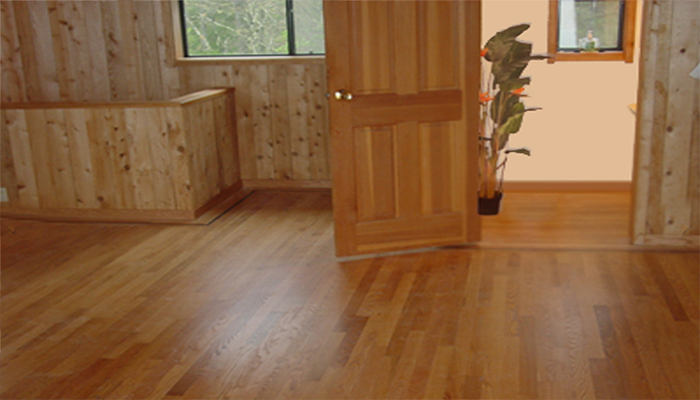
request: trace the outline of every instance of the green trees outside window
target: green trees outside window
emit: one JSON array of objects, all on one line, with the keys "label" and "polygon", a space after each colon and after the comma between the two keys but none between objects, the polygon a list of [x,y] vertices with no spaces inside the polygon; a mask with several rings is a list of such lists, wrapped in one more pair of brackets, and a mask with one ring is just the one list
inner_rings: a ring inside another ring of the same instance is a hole
[{"label": "green trees outside window", "polygon": [[211,56],[258,56],[291,55],[323,55],[325,46],[324,41],[322,0],[181,0],[180,4],[182,16],[186,56],[192,57]]}]

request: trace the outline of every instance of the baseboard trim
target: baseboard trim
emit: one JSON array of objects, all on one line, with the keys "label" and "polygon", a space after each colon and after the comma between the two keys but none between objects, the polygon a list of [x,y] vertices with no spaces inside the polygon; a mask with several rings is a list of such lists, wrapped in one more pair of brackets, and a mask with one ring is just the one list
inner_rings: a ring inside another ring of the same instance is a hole
[{"label": "baseboard trim", "polygon": [[223,192],[208,202],[205,206],[201,207],[195,211],[196,220],[191,224],[205,225],[210,223],[217,218],[250,195],[254,191],[242,187],[242,182],[239,181],[236,185],[232,186],[229,190]]},{"label": "baseboard trim", "polygon": [[680,235],[676,236],[668,235],[643,235],[639,241],[639,238],[635,244],[641,247],[650,246],[677,247],[700,250],[700,236],[694,235]]},{"label": "baseboard trim", "polygon": [[243,186],[245,189],[258,190],[279,190],[302,191],[326,191],[332,189],[331,180],[294,180],[272,179],[243,179]]},{"label": "baseboard trim", "polygon": [[51,221],[64,222],[108,222],[112,223],[116,222],[127,223],[185,223],[195,220],[195,215],[193,210],[134,210],[112,209],[32,209],[3,207],[0,214],[3,218],[20,219],[27,219]]},{"label": "baseboard trim", "polygon": [[235,193],[242,189],[242,181],[239,181],[224,190],[212,198],[203,205],[197,208],[194,212],[195,218],[197,218],[201,216],[221,203],[226,200],[230,197]]},{"label": "baseboard trim", "polygon": [[240,181],[213,198],[204,205],[195,210],[134,210],[112,209],[28,209],[3,206],[0,210],[0,216],[4,218],[17,219],[27,219],[60,222],[91,222],[124,223],[167,224],[194,225],[205,225],[209,223],[249,195],[253,191],[242,188],[242,183]]},{"label": "baseboard trim", "polygon": [[632,191],[632,181],[504,181],[504,192],[613,192]]}]

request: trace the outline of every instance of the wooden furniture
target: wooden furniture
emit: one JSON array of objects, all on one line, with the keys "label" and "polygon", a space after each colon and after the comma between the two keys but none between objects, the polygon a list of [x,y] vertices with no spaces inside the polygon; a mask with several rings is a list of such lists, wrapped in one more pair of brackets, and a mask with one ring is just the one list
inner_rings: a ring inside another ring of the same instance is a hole
[{"label": "wooden furniture", "polygon": [[341,256],[418,247],[459,244],[479,239],[478,218],[476,214],[479,61],[481,2],[445,1],[326,1],[325,8],[328,86],[335,99],[330,102],[331,152],[337,254]]},{"label": "wooden furniture", "polygon": [[225,198],[241,188],[236,133],[233,89],[209,89],[176,98],[169,101],[137,102],[37,103],[2,103],[2,184],[8,191],[9,203],[3,203],[2,216],[112,221],[189,221],[196,218]]}]

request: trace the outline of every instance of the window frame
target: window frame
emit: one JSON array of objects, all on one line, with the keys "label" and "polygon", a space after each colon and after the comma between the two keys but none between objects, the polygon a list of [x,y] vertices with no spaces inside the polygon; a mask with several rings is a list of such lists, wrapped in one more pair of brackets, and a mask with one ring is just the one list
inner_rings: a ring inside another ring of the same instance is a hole
[{"label": "window frame", "polygon": [[559,9],[559,0],[549,0],[548,41],[548,53],[553,57],[547,60],[549,64],[559,61],[623,61],[631,64],[634,60],[634,50],[635,44],[637,0],[624,0],[624,12],[622,32],[622,51],[612,51],[608,50],[600,52],[564,52],[558,51]]},{"label": "window frame", "polygon": [[246,64],[321,64],[325,63],[325,53],[310,55],[306,54],[290,55],[242,55],[238,56],[234,55],[216,56],[187,56],[184,26],[184,13],[182,8],[185,3],[181,0],[170,0],[169,2],[172,24],[172,30],[173,46],[175,54],[174,65],[230,65],[235,63]]}]

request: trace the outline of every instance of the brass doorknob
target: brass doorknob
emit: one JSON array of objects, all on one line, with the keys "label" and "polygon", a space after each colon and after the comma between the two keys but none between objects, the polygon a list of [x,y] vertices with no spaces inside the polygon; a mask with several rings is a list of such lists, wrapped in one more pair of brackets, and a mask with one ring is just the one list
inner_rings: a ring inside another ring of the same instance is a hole
[{"label": "brass doorknob", "polygon": [[344,100],[348,101],[352,100],[353,96],[351,93],[343,89],[340,89],[334,93],[334,96],[336,100]]}]

